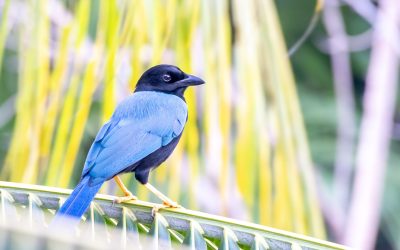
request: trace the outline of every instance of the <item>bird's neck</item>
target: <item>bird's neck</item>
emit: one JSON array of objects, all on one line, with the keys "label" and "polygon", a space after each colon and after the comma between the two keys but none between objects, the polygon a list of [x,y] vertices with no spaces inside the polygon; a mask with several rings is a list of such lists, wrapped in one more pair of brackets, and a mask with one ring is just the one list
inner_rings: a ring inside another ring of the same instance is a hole
[{"label": "bird's neck", "polygon": [[185,101],[184,94],[185,91],[187,87],[181,87],[183,88],[179,88],[174,91],[175,92],[173,92],[169,94],[173,94],[177,96],[183,100],[184,101]]},{"label": "bird's neck", "polygon": [[134,92],[151,91],[159,92],[163,93],[170,94],[174,95],[180,98],[185,102],[187,102],[186,101],[184,97],[184,93],[187,87],[184,87],[176,89],[172,91],[158,90],[153,89],[140,86],[137,86]]}]

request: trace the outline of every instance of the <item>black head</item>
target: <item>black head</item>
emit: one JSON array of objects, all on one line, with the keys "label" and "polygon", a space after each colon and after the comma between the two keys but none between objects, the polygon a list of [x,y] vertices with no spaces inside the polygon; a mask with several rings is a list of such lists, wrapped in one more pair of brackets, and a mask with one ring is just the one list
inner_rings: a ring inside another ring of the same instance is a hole
[{"label": "black head", "polygon": [[152,67],[145,72],[140,78],[136,86],[135,92],[140,91],[156,91],[174,94],[182,98],[183,98],[183,94],[187,87],[197,85],[203,84],[205,82],[203,80],[195,76],[187,74],[182,71],[177,67],[172,65],[167,65],[163,64]]}]

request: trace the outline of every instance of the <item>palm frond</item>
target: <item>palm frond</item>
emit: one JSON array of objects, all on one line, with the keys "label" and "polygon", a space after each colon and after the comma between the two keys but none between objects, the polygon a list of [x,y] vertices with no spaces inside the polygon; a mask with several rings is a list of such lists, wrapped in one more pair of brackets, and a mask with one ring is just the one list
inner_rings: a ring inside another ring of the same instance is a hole
[{"label": "palm frond", "polygon": [[[89,210],[85,215],[81,227],[86,224],[90,226],[92,241],[111,236],[100,232],[99,227],[109,231],[115,228],[119,229],[117,236],[121,241],[110,241],[109,246],[115,246],[131,244],[136,247],[141,243],[141,238],[151,239],[153,249],[165,248],[173,244],[186,246],[190,249],[346,249],[346,247],[318,239],[254,224],[184,209],[162,209],[152,217],[152,209],[156,204],[140,201],[115,205],[112,200],[116,197],[105,195],[97,195]],[[19,215],[25,211],[29,216],[23,221],[18,222],[26,224],[27,220],[32,228],[40,226],[44,229],[48,225],[55,210],[59,208],[60,204],[71,191],[71,190],[33,185],[21,184],[6,182],[0,182],[0,231],[14,231],[13,227],[4,227],[5,224],[18,220]],[[0,239],[0,243],[13,240],[10,234],[2,234],[7,236]],[[90,241],[86,237],[84,241]],[[99,226],[94,227],[95,223]]]}]

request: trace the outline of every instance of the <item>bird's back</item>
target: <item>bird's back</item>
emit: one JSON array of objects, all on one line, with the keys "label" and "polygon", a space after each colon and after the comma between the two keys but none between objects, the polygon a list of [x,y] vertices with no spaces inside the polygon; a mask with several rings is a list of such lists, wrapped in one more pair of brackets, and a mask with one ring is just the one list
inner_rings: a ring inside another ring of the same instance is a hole
[{"label": "bird's back", "polygon": [[[122,172],[135,171],[138,166],[141,170],[151,168],[154,163],[160,164],[163,161],[171,154],[177,143],[181,134],[187,118],[187,108],[186,104],[183,100],[176,96],[159,92],[147,91],[134,93],[120,104],[115,111],[110,121],[105,124],[99,132],[88,154],[83,173],[83,177],[87,174],[95,178],[103,179],[109,179]],[[151,158],[145,158],[151,155]]]}]

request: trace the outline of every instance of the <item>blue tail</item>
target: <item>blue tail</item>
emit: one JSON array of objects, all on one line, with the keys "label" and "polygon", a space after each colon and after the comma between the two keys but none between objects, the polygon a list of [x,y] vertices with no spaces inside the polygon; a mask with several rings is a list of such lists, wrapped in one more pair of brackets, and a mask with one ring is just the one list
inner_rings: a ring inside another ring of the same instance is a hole
[{"label": "blue tail", "polygon": [[54,219],[55,221],[63,217],[67,216],[71,218],[79,219],[85,212],[90,205],[91,202],[103,183],[103,182],[97,183],[91,186],[90,176],[86,176],[81,180],[72,193],[59,210],[56,215]]}]

